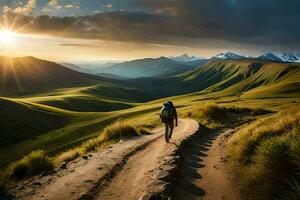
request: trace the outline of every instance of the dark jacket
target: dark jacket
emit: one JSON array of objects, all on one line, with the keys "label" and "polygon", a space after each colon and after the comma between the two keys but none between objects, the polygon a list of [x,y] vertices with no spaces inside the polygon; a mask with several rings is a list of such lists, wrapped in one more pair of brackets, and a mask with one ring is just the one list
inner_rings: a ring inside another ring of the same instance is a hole
[{"label": "dark jacket", "polygon": [[177,111],[174,105],[173,106],[173,116],[176,122],[177,125],[178,121]]},{"label": "dark jacket", "polygon": [[[172,108],[172,112],[170,113],[172,113],[172,117],[171,121],[172,123],[175,118],[176,123],[177,125],[178,121],[177,111],[174,105],[171,101],[167,101],[169,102],[164,103],[164,107],[171,107]],[[161,114],[160,117],[162,117]]]}]

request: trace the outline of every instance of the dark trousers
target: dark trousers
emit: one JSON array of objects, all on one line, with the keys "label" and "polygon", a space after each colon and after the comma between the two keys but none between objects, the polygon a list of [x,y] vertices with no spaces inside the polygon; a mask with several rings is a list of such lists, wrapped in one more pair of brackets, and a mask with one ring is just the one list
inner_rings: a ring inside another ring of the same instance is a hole
[{"label": "dark trousers", "polygon": [[174,127],[174,120],[171,120],[168,122],[170,126],[171,131],[170,129],[170,138],[172,136]]}]

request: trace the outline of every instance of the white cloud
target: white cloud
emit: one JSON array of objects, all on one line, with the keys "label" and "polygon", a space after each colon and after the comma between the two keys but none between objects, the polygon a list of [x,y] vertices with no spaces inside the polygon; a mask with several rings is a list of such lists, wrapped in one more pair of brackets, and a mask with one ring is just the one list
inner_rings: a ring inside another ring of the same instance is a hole
[{"label": "white cloud", "polygon": [[3,6],[3,13],[6,13],[11,11],[11,8],[6,5],[7,6]]},{"label": "white cloud", "polygon": [[49,13],[53,11],[47,7],[44,7],[41,11],[45,13]]},{"label": "white cloud", "polygon": [[104,5],[103,6],[103,7],[108,8],[112,8],[113,7],[112,3],[108,3]]},{"label": "white cloud", "polygon": [[68,4],[63,7],[67,8],[74,8],[76,7],[72,4]]},{"label": "white cloud", "polygon": [[50,0],[48,4],[48,6],[49,6],[57,10],[59,10],[63,8],[63,6],[59,4],[59,1],[57,0]]},{"label": "white cloud", "polygon": [[58,5],[58,0],[50,0],[49,5],[53,7],[59,6]]},{"label": "white cloud", "polygon": [[14,13],[18,14],[27,15],[31,14],[36,7],[37,0],[28,0],[26,4],[24,6],[20,6],[12,10],[12,9],[7,6],[4,6],[3,9],[4,12],[12,11]]}]

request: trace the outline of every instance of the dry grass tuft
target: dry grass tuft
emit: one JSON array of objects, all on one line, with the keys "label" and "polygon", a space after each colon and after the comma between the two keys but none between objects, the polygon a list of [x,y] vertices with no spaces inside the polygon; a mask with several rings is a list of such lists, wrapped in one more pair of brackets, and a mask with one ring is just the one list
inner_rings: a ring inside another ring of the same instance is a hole
[{"label": "dry grass tuft", "polygon": [[74,149],[72,149],[57,156],[53,161],[55,166],[59,166],[62,162],[67,161],[73,160],[81,155],[82,155],[90,151],[93,151],[98,149],[98,148],[107,146],[116,143],[122,139],[126,139],[137,136],[150,134],[150,131],[148,130],[148,126],[135,126],[130,124],[126,121],[122,119],[120,119],[110,125],[107,126],[97,137],[90,139],[86,141],[80,146]]},{"label": "dry grass tuft", "polygon": [[37,150],[32,152],[28,155],[24,157],[24,158],[9,165],[5,173],[6,177],[15,179],[19,180],[29,176],[33,176],[36,175],[53,170],[54,167],[48,156],[47,156],[45,151],[41,150]]},{"label": "dry grass tuft", "polygon": [[245,186],[245,193],[257,199],[300,199],[300,115],[300,111],[297,112],[283,113],[275,117],[271,117],[255,123],[250,126],[239,131],[230,141],[230,153],[233,159],[237,160],[240,168]]},{"label": "dry grass tuft", "polygon": [[260,108],[248,108],[232,106],[223,106],[216,104],[208,104],[204,105],[196,106],[189,110],[184,113],[184,117],[190,117],[196,119],[200,123],[210,128],[216,129],[221,128],[223,128],[229,125],[235,125],[235,123],[240,122],[244,116],[253,116],[265,114],[269,113],[271,112]]},{"label": "dry grass tuft", "polygon": [[120,119],[108,126],[96,137],[88,140],[84,142],[78,147],[62,153],[51,160],[46,154],[46,152],[42,150],[33,151],[22,159],[15,162],[9,165],[5,171],[0,173],[0,190],[6,182],[14,179],[18,180],[52,170],[56,167],[59,167],[63,162],[67,162],[73,160],[82,155],[90,151],[97,150],[98,148],[107,146],[117,142],[122,139],[126,139],[131,137],[143,135],[150,134],[150,131],[145,127],[149,126],[135,126],[130,124],[126,121]]}]

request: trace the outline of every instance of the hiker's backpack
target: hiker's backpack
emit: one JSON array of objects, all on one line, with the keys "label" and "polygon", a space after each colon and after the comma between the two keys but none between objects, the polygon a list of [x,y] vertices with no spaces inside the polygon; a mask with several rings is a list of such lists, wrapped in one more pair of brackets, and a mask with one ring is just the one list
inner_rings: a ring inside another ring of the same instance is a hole
[{"label": "hiker's backpack", "polygon": [[167,122],[171,120],[172,120],[173,116],[173,109],[171,105],[167,104],[165,104],[161,111],[161,119],[163,123]]}]

